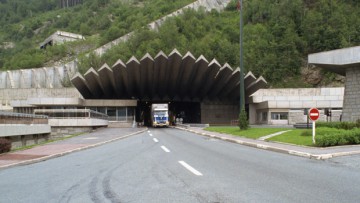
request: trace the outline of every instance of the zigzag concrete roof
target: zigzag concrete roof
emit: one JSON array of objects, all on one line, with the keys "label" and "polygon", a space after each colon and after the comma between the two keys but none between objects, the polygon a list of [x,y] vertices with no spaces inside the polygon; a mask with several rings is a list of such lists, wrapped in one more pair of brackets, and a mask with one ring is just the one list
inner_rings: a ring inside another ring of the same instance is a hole
[{"label": "zigzag concrete roof", "polygon": [[[227,64],[222,66],[214,59],[209,62],[203,55],[196,59],[189,51],[183,57],[175,48],[168,56],[161,51],[153,58],[148,54],[139,60],[133,57],[126,63],[119,60],[110,68],[106,63],[98,70],[91,68],[82,76],[79,72],[70,80],[79,91],[85,99],[128,99],[132,98],[141,100],[162,101],[233,101],[239,100],[240,84],[239,86],[240,68],[234,70]],[[267,83],[263,77],[256,78],[250,71],[245,76],[245,93],[247,97],[259,89],[267,86]]]}]

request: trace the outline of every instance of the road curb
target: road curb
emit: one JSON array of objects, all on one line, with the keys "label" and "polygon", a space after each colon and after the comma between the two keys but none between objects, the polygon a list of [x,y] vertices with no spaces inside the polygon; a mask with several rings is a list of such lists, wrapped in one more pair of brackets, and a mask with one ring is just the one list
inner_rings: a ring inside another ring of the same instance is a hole
[{"label": "road curb", "polygon": [[147,131],[148,129],[147,127],[146,129],[132,133],[126,135],[121,137],[116,138],[98,143],[74,149],[59,153],[55,154],[49,155],[42,157],[34,159],[22,161],[17,163],[7,164],[9,165],[0,166],[0,170],[3,169],[10,168],[15,166],[26,165],[34,163],[36,163],[54,158],[60,157],[71,153],[88,149],[103,145],[108,143],[123,139],[124,139],[137,134],[140,134]]},{"label": "road curb", "polygon": [[360,151],[342,152],[323,154],[312,154],[310,153],[293,150],[286,149],[263,144],[261,144],[239,140],[223,137],[206,133],[196,131],[184,128],[178,127],[174,127],[177,129],[186,131],[194,133],[200,135],[212,138],[214,138],[234,143],[242,145],[260,149],[276,152],[286,154],[302,157],[312,159],[320,160],[324,160],[336,157],[350,155],[360,154]]}]

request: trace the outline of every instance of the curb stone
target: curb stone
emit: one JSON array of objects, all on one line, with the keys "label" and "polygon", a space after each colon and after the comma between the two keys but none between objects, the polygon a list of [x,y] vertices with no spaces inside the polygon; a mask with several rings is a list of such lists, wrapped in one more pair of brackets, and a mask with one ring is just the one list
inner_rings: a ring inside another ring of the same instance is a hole
[{"label": "curb stone", "polygon": [[271,146],[267,145],[250,142],[239,140],[228,138],[207,133],[199,132],[192,130],[184,128],[178,127],[174,127],[174,128],[194,133],[200,135],[212,138],[214,138],[242,145],[251,147],[270,151],[287,154],[306,158],[319,160],[323,160],[330,159],[336,157],[350,155],[360,154],[360,149],[359,151],[341,152],[332,153],[324,154],[313,154],[305,152],[303,152],[281,148]]},{"label": "curb stone", "polygon": [[45,156],[43,157],[27,160],[16,163],[8,164],[9,165],[0,166],[0,170],[16,166],[26,165],[40,162],[55,158],[63,156],[71,153],[88,149],[103,145],[108,143],[123,139],[138,134],[140,134],[148,130],[148,128],[146,128],[146,129],[132,133],[125,135],[121,137],[116,138],[98,143],[74,149],[59,153]]}]

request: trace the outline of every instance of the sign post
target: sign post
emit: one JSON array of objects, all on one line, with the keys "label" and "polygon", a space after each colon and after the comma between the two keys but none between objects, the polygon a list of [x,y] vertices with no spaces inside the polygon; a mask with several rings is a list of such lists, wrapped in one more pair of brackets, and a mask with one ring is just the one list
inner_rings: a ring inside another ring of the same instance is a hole
[{"label": "sign post", "polygon": [[312,120],[312,141],[314,145],[315,143],[315,126],[316,120],[320,117],[320,113],[318,109],[316,108],[311,108],[309,111],[308,117]]}]

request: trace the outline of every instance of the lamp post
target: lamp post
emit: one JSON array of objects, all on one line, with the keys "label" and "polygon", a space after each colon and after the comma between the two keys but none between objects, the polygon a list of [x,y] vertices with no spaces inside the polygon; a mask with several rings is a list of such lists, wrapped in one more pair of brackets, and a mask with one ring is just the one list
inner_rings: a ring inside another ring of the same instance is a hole
[{"label": "lamp post", "polygon": [[240,19],[240,114],[243,108],[245,108],[245,95],[244,90],[244,76],[245,70],[243,62],[243,0],[239,0],[238,4]]}]

